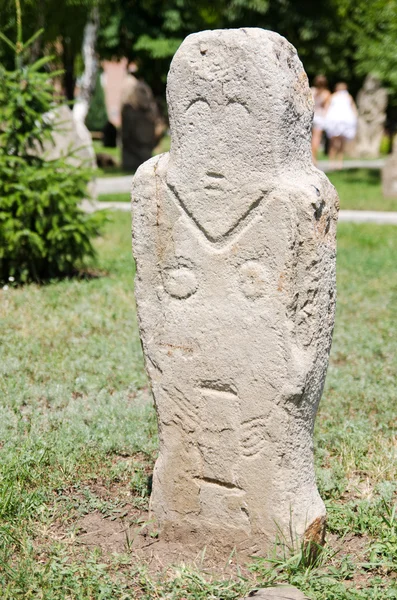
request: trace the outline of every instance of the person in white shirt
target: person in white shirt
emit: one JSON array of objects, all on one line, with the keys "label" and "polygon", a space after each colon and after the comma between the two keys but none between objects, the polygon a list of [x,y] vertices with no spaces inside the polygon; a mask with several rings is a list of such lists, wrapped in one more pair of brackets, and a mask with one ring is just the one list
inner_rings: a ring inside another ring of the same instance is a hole
[{"label": "person in white shirt", "polygon": [[325,119],[325,129],[327,136],[330,140],[329,157],[330,161],[336,161],[337,168],[342,168],[346,142],[354,139],[357,131],[357,109],[354,101],[348,90],[346,83],[342,82],[335,85],[335,92],[331,95],[327,109]]}]

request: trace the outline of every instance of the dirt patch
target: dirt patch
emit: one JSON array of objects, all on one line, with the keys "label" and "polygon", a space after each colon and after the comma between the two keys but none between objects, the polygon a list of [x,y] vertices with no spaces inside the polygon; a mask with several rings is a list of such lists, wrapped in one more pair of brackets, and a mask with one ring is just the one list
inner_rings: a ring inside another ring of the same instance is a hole
[{"label": "dirt patch", "polygon": [[369,477],[363,478],[361,474],[352,473],[349,478],[348,486],[344,493],[340,496],[344,504],[351,501],[364,500],[372,500],[374,493],[374,486],[372,482]]},{"label": "dirt patch", "polygon": [[[255,580],[255,575],[249,572],[246,565],[252,563],[255,556],[267,555],[258,547],[246,547],[242,544],[233,550],[217,545],[213,545],[210,540],[201,546],[190,546],[182,542],[170,542],[158,536],[153,523],[150,523],[147,511],[139,510],[128,504],[124,506],[123,517],[108,517],[97,510],[81,516],[72,522],[53,524],[47,536],[47,542],[61,541],[69,546],[70,555],[77,559],[85,554],[86,550],[100,549],[101,553],[101,561],[110,564],[114,554],[129,554],[129,565],[146,565],[150,575],[157,577],[161,573],[166,574],[171,566],[187,565],[211,578],[233,578],[242,576]],[[352,573],[347,574],[345,583],[348,588],[365,590],[376,573],[372,568],[367,571],[359,567],[368,561],[367,551],[372,539],[366,536],[348,535],[342,538],[328,532],[326,542],[331,555],[324,566],[326,572],[332,565],[339,571],[341,562],[345,557],[349,557],[348,563],[357,565],[357,569]],[[98,492],[104,491],[99,485]]]},{"label": "dirt patch", "polygon": [[158,537],[153,525],[148,521],[148,513],[126,506],[123,518],[109,518],[97,511],[86,514],[71,522],[56,522],[46,531],[36,545],[39,555],[46,556],[46,548],[56,540],[68,546],[68,554],[76,560],[85,556],[85,551],[97,548],[101,551],[101,561],[110,564],[114,554],[128,554],[130,558],[129,564],[145,565],[152,576],[156,576],[177,565],[188,565],[211,577],[219,578],[228,577],[250,576],[246,564],[251,562],[245,549],[237,549],[231,552],[227,549],[209,544],[201,547],[187,545],[181,542],[170,543]]},{"label": "dirt patch", "polygon": [[[169,543],[164,535],[159,537],[154,523],[149,522],[147,493],[139,496],[140,486],[152,469],[152,462],[146,455],[130,457],[114,457],[111,476],[90,480],[63,491],[58,515],[50,526],[37,541],[38,550],[43,551],[56,540],[68,545],[70,553],[75,558],[84,555],[87,550],[99,549],[102,555],[101,560],[106,563],[111,563],[114,554],[129,554],[129,564],[146,565],[151,575],[157,575],[172,566],[186,564],[210,576],[219,577],[249,576],[246,565],[253,562],[254,557],[266,556],[264,540],[257,540],[255,544],[244,539],[234,548],[224,546],[219,541],[215,545],[211,539],[195,539],[194,545],[186,545],[186,538]],[[350,556],[348,563],[360,565],[368,561],[367,551],[372,539],[366,536],[348,535],[342,538],[328,532],[326,542],[331,551],[331,559],[327,560],[327,567],[333,564],[337,569],[344,557]],[[348,575],[347,585],[360,589],[367,587],[369,580],[375,575],[374,571],[357,567],[356,572]],[[353,487],[356,494],[367,496],[370,492],[367,482],[356,480]],[[133,485],[133,476],[139,471],[139,482]]]},{"label": "dirt patch", "polygon": [[95,512],[85,515],[76,521],[73,526],[73,533],[74,543],[92,548],[99,547],[103,554],[124,553],[130,551],[137,537],[145,525],[145,520],[141,524],[136,522],[143,518],[139,511],[134,512],[130,510],[121,518],[113,519],[104,517],[101,513]]},{"label": "dirt patch", "polygon": [[336,367],[345,366],[349,361],[348,357],[344,354],[342,353],[338,353],[333,355],[330,359],[330,363],[331,365]]},{"label": "dirt patch", "polygon": [[110,519],[98,512],[94,512],[83,516],[76,521],[69,529],[68,537],[72,544],[81,548],[98,548],[102,551],[105,562],[114,553],[130,553],[137,563],[146,565],[150,573],[157,573],[173,565],[188,564],[206,573],[210,573],[234,575],[243,570],[246,563],[251,561],[248,549],[242,546],[233,550],[209,543],[200,547],[196,545],[188,545],[182,542],[172,542],[159,538],[154,525],[149,520],[148,511],[137,511],[130,508],[122,518]]},{"label": "dirt patch", "polygon": [[[349,556],[356,565],[364,564],[367,560],[367,551],[371,540],[368,536],[346,535],[345,537],[341,538],[334,534],[329,533],[327,536],[327,543],[335,554],[334,558],[335,562],[338,562],[345,557]],[[359,589],[366,587],[368,582],[374,575],[373,571],[366,572],[358,568],[353,574],[352,578],[348,584]]]},{"label": "dirt patch", "polygon": [[[103,562],[110,563],[114,554],[129,554],[133,563],[146,565],[151,574],[156,574],[173,565],[188,564],[210,575],[231,577],[247,571],[243,566],[251,561],[251,555],[260,555],[261,546],[244,541],[234,549],[222,546],[219,542],[215,545],[211,540],[202,539],[191,545],[187,545],[184,540],[171,542],[159,537],[155,524],[150,522],[147,508],[147,498],[142,498],[144,505],[143,509],[134,506],[135,497],[131,489],[131,483],[128,479],[117,482],[99,478],[62,491],[63,495],[61,502],[67,503],[61,509],[59,517],[45,530],[37,541],[37,549],[42,552],[55,541],[61,542],[69,547],[70,554],[76,558],[87,550],[98,548],[101,552]],[[96,503],[102,508],[91,509]]]},{"label": "dirt patch", "polygon": [[367,549],[371,539],[364,536],[348,535],[342,538],[336,535],[337,534],[328,533],[326,537],[326,542],[332,549],[335,552],[339,555],[351,555],[355,560],[355,562],[364,562]]}]

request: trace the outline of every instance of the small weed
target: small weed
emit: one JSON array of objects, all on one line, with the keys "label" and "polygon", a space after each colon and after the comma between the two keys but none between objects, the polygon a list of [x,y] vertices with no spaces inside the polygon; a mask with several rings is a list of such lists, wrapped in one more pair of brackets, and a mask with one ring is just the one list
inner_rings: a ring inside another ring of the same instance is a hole
[{"label": "small weed", "polygon": [[139,582],[142,600],[152,600],[155,598],[167,598],[174,600],[185,600],[189,598],[196,600],[237,600],[247,593],[249,589],[247,582],[243,577],[233,580],[226,580],[220,581],[212,580],[184,565],[180,566],[182,567],[170,569],[161,579],[156,581],[148,574],[147,570],[142,568],[136,572],[136,577]]}]

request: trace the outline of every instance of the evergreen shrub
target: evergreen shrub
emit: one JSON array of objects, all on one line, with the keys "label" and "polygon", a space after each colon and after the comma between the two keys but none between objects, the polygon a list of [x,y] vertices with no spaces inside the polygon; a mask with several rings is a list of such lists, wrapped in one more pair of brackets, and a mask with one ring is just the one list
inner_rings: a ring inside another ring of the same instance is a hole
[{"label": "evergreen shrub", "polygon": [[91,100],[89,110],[85,122],[87,128],[91,131],[102,131],[108,120],[108,119],[105,101],[104,91],[102,87],[99,71],[97,74],[95,90]]},{"label": "evergreen shrub", "polygon": [[75,167],[69,164],[67,158],[46,159],[42,151],[45,143],[51,142],[54,128],[53,120],[48,118],[48,113],[56,107],[52,75],[41,70],[50,63],[51,57],[45,57],[32,64],[24,63],[25,53],[41,31],[23,45],[22,40],[19,0],[16,0],[17,9],[18,35],[16,45],[0,33],[0,41],[11,46],[15,54],[15,71],[7,71],[0,64],[0,282],[5,283],[11,278],[18,282],[39,281],[72,274],[82,267],[86,258],[95,256],[91,239],[98,234],[105,218],[100,214],[86,215],[79,206],[82,200],[88,196],[87,185],[92,175],[89,169]]}]

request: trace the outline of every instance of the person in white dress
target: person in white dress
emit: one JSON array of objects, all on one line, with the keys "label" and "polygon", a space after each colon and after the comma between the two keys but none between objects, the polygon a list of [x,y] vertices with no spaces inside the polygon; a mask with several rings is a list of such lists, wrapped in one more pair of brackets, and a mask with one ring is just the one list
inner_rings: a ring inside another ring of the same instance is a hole
[{"label": "person in white dress", "polygon": [[356,134],[357,126],[357,109],[354,100],[348,91],[346,83],[342,82],[335,85],[335,91],[330,97],[325,117],[325,131],[330,141],[329,158],[332,162],[336,161],[337,168],[342,168],[346,142],[354,139]]},{"label": "person in white dress", "polygon": [[327,78],[323,75],[317,75],[314,80],[311,89],[314,102],[314,113],[312,131],[312,149],[313,161],[316,165],[318,156],[318,152],[321,141],[324,128],[327,105],[331,94],[328,88]]}]

